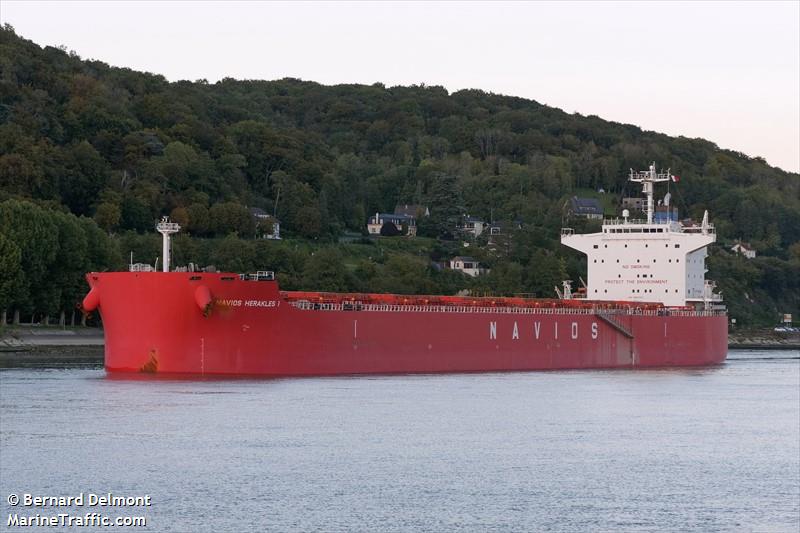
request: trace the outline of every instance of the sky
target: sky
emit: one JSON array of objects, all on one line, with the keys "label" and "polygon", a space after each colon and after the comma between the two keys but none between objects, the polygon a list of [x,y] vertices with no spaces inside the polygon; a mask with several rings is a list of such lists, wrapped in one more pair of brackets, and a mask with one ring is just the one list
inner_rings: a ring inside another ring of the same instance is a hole
[{"label": "sky", "polygon": [[451,91],[470,88],[533,99],[543,104],[669,134],[705,138],[724,148],[764,158],[771,164],[793,172],[800,172],[800,1],[748,2],[398,2],[45,2],[0,0],[0,21],[11,24],[20,35],[41,45],[65,46],[82,56],[115,65],[162,74],[169,80],[272,79],[291,77],[328,84],[381,82],[387,86],[419,84],[440,85]]}]

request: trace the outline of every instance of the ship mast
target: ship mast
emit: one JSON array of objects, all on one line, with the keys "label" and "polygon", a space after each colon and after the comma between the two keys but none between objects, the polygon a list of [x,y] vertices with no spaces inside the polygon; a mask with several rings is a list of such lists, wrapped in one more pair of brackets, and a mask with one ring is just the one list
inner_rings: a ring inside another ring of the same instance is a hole
[{"label": "ship mast", "polygon": [[163,259],[162,264],[162,268],[163,272],[169,272],[170,264],[170,238],[171,234],[176,233],[180,231],[180,225],[174,222],[170,222],[169,217],[164,216],[156,226],[157,231],[162,234],[162,255]]},{"label": "ship mast", "polygon": [[646,196],[646,204],[647,224],[653,224],[654,204],[653,196],[654,192],[654,183],[669,181],[672,179],[669,168],[666,173],[657,173],[654,161],[650,166],[648,171],[636,171],[630,169],[629,181],[640,183],[643,185],[643,192]]}]

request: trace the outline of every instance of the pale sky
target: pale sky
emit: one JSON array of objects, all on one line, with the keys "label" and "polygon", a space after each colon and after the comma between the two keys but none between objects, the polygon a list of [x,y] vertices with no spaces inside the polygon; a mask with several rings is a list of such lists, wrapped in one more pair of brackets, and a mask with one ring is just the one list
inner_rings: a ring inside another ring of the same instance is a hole
[{"label": "pale sky", "polygon": [[64,45],[82,56],[114,65],[162,74],[169,80],[274,79],[293,77],[328,84],[381,82],[388,86],[417,84],[442,85],[451,91],[472,88],[533,99],[551,106],[674,135],[705,138],[725,148],[763,157],[771,164],[795,172],[800,171],[800,2],[572,2],[445,2],[441,3],[295,2],[41,2],[0,0],[0,20],[15,27],[16,33],[41,45]]}]

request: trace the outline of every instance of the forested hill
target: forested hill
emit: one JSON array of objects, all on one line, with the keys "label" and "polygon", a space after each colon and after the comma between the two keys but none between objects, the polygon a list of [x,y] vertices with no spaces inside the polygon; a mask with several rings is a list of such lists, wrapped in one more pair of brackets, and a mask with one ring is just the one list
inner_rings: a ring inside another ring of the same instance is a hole
[{"label": "forested hill", "polygon": [[[725,150],[705,140],[671,137],[594,117],[572,114],[525,99],[465,89],[451,94],[439,86],[386,87],[381,84],[328,86],[292,79],[273,81],[168,82],[161,76],[84,60],[62,49],[39,46],[16,35],[9,25],[0,31],[0,202],[30,200],[48,210],[61,210],[90,219],[114,239],[135,239],[128,232],[150,232],[158,216],[173,213],[193,236],[212,240],[238,230],[238,238],[248,237],[248,220],[241,219],[242,207],[259,207],[281,219],[283,234],[311,247],[332,246],[344,232],[362,232],[369,213],[392,211],[397,203],[422,204],[431,208],[430,236],[462,214],[522,223],[521,234],[506,254],[492,255],[471,249],[494,269],[480,288],[504,292],[542,292],[531,272],[541,266],[545,275],[580,275],[580,259],[558,245],[558,230],[563,221],[565,200],[575,194],[600,196],[609,211],[624,196],[638,196],[638,191],[625,183],[628,168],[644,168],[653,160],[682,177],[672,196],[683,215],[699,219],[708,208],[723,245],[741,238],[760,253],[752,262],[727,254],[727,247],[715,246],[711,266],[740,316],[768,322],[778,311],[797,311],[800,298],[800,176],[767,165],[763,159]],[[382,258],[369,257],[349,264],[366,286],[344,288],[380,288],[380,283],[369,284],[369,272],[381,279]],[[420,271],[434,282],[408,290],[456,289],[472,281],[439,286],[427,265]],[[433,241],[430,259],[440,259],[448,244]],[[303,285],[302,260],[288,284]]]}]

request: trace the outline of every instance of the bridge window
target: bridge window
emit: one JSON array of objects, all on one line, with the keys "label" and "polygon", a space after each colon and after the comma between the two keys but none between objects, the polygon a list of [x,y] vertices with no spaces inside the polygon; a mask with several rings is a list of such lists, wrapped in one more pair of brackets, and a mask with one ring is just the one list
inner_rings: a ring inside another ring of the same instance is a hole
[{"label": "bridge window", "polygon": [[593,248],[596,249],[598,248],[598,245],[594,244],[596,245],[593,245]]},{"label": "bridge window", "polygon": [[680,244],[675,244],[674,247],[676,248],[680,248]]}]

